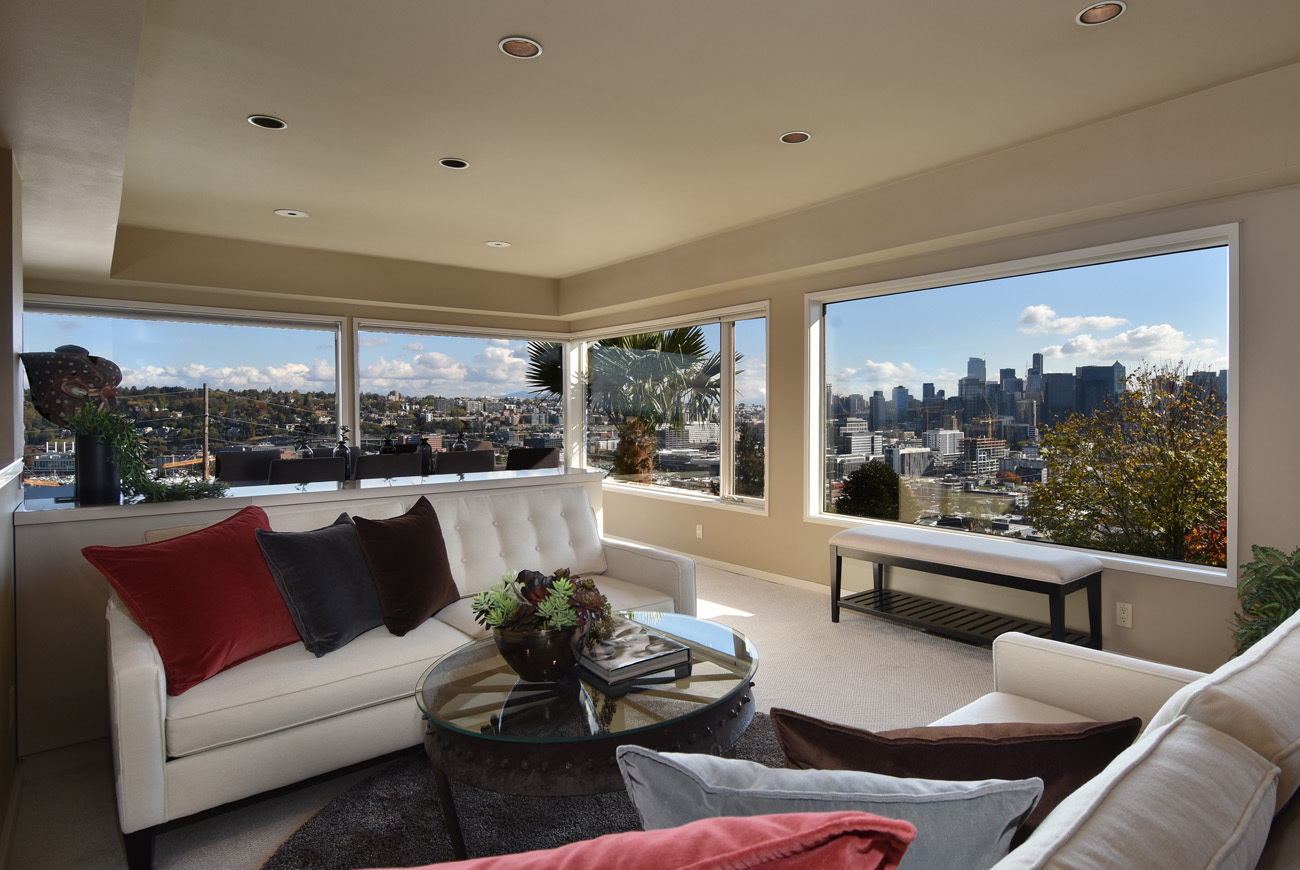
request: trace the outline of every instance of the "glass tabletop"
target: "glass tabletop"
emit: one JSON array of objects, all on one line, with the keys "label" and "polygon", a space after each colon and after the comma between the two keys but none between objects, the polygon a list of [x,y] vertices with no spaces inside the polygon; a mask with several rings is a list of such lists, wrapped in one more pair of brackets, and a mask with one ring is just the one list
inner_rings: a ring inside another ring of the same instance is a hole
[{"label": "glass tabletop", "polygon": [[509,741],[578,741],[653,728],[671,720],[700,713],[733,697],[739,688],[748,687],[757,669],[758,652],[746,637],[730,627],[691,616],[666,612],[632,611],[618,614],[646,626],[650,632],[678,641],[690,649],[690,667],[648,675],[609,685],[579,666],[567,677],[555,683],[529,683],[520,680],[503,660],[491,636],[472,641],[434,661],[421,677],[415,694],[423,716],[440,726],[480,738]]}]

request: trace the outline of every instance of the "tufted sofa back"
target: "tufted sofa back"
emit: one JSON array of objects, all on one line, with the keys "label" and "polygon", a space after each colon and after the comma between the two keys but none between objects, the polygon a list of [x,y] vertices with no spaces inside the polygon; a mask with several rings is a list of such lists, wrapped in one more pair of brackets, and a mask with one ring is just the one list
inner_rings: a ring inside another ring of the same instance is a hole
[{"label": "tufted sofa back", "polygon": [[606,562],[594,516],[586,491],[582,486],[557,486],[494,494],[437,500],[434,504],[445,540],[452,574],[463,597],[487,589],[506,572],[528,569],[550,572],[565,567],[579,574],[598,574],[606,571]]}]

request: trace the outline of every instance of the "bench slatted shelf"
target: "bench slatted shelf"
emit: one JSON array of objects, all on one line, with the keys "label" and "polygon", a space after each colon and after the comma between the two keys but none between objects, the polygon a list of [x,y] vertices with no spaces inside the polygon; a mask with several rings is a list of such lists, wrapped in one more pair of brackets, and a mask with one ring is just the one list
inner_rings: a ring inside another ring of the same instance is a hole
[{"label": "bench slatted shelf", "polygon": [[[981,535],[961,534],[908,525],[878,524],[841,531],[830,539],[832,562],[831,622],[838,622],[841,608],[904,624],[974,643],[988,643],[1009,630],[1101,649],[1101,561],[1084,553]],[[1045,624],[993,613],[886,588],[884,581],[885,565],[1048,595],[1049,622]],[[873,588],[862,592],[842,594],[842,571],[844,557],[873,562]],[[1065,596],[1083,590],[1088,600],[1089,632],[1067,630],[1064,623]]]}]

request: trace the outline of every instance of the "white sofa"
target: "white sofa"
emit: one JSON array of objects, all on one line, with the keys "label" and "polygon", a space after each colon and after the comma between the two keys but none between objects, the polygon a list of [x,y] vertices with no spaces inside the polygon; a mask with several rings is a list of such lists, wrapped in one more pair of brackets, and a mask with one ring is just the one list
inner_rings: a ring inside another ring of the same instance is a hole
[{"label": "white sofa", "polygon": [[1209,674],[1014,633],[1001,635],[994,643],[995,690],[931,725],[952,725],[998,722],[1070,722],[1141,717],[1146,726],[1135,743],[1103,771],[1060,803],[1022,844],[995,866],[994,870],[1141,868],[1233,868],[1271,870],[1300,867],[1300,826],[1294,825],[1298,799],[1292,799],[1300,778],[1300,617],[1298,613],[1251,649]]},{"label": "white sofa", "polygon": [[[162,660],[150,639],[115,599],[107,606],[111,729],[119,818],[132,868],[151,864],[153,828],[166,822],[420,743],[425,729],[413,695],[418,678],[432,660],[484,632],[473,621],[468,599],[510,570],[568,568],[594,578],[615,609],[663,610],[695,614],[695,567],[690,559],[642,546],[601,538],[583,486],[556,486],[437,500],[435,506],[461,599],[401,638],[379,626],[319,659],[298,643],[248,660],[174,697],[166,694]],[[403,501],[361,501],[271,514],[275,531],[303,531],[329,525],[342,510],[376,519],[399,515],[415,501],[415,495]],[[195,530],[194,526],[154,531],[145,540],[158,540]]]}]

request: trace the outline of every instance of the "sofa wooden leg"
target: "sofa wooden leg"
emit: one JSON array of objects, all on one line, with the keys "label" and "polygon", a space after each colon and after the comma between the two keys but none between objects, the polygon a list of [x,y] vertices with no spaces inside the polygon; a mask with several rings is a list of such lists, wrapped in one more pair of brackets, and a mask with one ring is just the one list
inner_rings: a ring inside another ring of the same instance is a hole
[{"label": "sofa wooden leg", "polygon": [[128,870],[152,870],[154,846],[154,831],[151,827],[141,830],[123,834],[127,860]]}]

